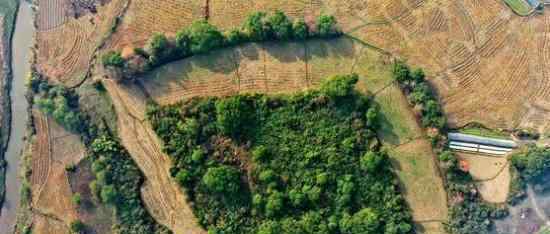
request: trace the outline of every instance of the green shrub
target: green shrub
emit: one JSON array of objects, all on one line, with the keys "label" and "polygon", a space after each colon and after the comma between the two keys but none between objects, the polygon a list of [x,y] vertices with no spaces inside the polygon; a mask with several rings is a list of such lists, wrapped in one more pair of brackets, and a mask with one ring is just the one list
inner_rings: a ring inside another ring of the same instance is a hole
[{"label": "green shrub", "polygon": [[304,40],[308,38],[309,36],[309,31],[310,31],[306,23],[302,20],[298,20],[293,23],[292,28],[293,34],[293,38],[296,40]]},{"label": "green shrub", "polygon": [[331,97],[337,98],[341,97],[345,97],[351,95],[358,80],[358,76],[355,74],[350,75],[338,75],[330,78],[324,81],[321,85],[321,92]]},{"label": "green shrub", "polygon": [[243,25],[243,30],[251,41],[264,41],[270,39],[271,35],[271,29],[270,25],[266,22],[266,18],[267,14],[264,12],[254,12],[247,17]]},{"label": "green shrub", "polygon": [[190,27],[187,30],[187,35],[189,38],[191,52],[194,54],[205,53],[222,46],[224,42],[224,38],[222,33],[214,26],[208,23],[209,22],[204,20],[200,20],[192,23]]},{"label": "green shrub", "polygon": [[82,200],[81,197],[80,193],[75,193],[71,198],[71,200],[73,204],[78,206],[80,205]]},{"label": "green shrub", "polygon": [[227,166],[218,166],[220,167],[209,168],[205,174],[202,180],[207,189],[213,192],[221,194],[225,193],[232,194],[238,191],[240,186],[239,183],[240,177],[240,173],[235,169],[231,167]]},{"label": "green shrub", "polygon": [[320,15],[317,21],[317,28],[319,36],[324,38],[333,37],[339,35],[340,33],[336,25],[337,24],[336,19],[334,16],[326,15]]},{"label": "green shrub", "polygon": [[77,219],[78,220],[73,220],[70,224],[70,228],[73,233],[80,233],[84,230],[85,226],[83,222],[82,221]]},{"label": "green shrub", "polygon": [[121,68],[124,66],[125,62],[125,61],[122,57],[120,52],[110,51],[109,51],[102,56],[102,62],[104,66],[109,67],[116,67]]},{"label": "green shrub", "polygon": [[271,27],[272,28],[275,39],[285,41],[283,40],[288,40],[292,38],[293,36],[293,25],[289,18],[281,11],[275,11],[275,13],[269,17],[267,21],[268,23]]}]

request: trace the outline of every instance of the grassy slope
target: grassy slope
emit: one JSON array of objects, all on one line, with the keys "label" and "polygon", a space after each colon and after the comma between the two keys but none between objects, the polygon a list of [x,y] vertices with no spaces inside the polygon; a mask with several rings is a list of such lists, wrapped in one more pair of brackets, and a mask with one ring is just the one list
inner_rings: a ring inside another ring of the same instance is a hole
[{"label": "grassy slope", "polygon": [[[405,98],[397,86],[393,84],[389,65],[382,65],[381,60],[373,59],[373,56],[366,56],[372,59],[359,59],[354,70],[363,69],[371,72],[361,72],[369,75],[361,77],[360,83],[369,91],[375,93],[375,100],[378,104],[382,113],[380,121],[382,125],[378,134],[383,143],[389,150],[391,159],[402,186],[404,195],[413,212],[413,219],[418,223],[417,230],[422,233],[444,233],[443,226],[440,221],[447,220],[447,210],[446,193],[441,179],[438,174],[430,143],[424,136],[423,130],[417,123],[414,115]],[[424,221],[437,221],[435,222],[422,222]]]},{"label": "grassy slope", "polygon": [[465,134],[469,134],[478,136],[494,138],[501,139],[510,139],[509,135],[505,133],[494,130],[482,128],[474,127],[466,127],[461,129],[458,131]]},{"label": "grassy slope", "polygon": [[533,10],[531,6],[524,0],[505,0],[505,2],[513,11],[519,15],[524,16],[526,16]]}]

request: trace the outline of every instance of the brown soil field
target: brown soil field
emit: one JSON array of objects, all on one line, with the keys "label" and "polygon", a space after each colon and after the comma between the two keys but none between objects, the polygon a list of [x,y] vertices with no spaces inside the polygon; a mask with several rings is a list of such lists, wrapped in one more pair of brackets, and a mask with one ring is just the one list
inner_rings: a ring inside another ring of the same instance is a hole
[{"label": "brown soil field", "polygon": [[34,226],[33,231],[40,233],[60,233],[56,230],[67,228],[70,222],[78,218],[77,207],[72,203],[71,199],[73,192],[70,186],[66,168],[67,165],[74,165],[80,161],[85,155],[85,148],[80,142],[80,138],[76,135],[69,133],[56,123],[35,109],[33,115],[36,131],[36,137],[32,147],[32,159],[31,163],[32,171],[30,182],[32,194],[31,206],[34,214],[33,219]]},{"label": "brown soil field", "polygon": [[[548,77],[548,48],[550,28],[550,15],[537,15],[525,18],[516,16],[502,1],[495,0],[479,1],[393,1],[375,0],[368,3],[377,6],[381,16],[378,20],[372,19],[370,24],[348,33],[359,39],[406,59],[411,63],[426,69],[439,94],[443,106],[452,126],[461,126],[473,121],[479,122],[494,128],[503,128],[530,127],[540,121],[540,115],[546,115],[550,107],[547,101],[550,94],[550,85]],[[527,110],[533,106],[538,106],[536,113]],[[548,131],[546,127],[540,131]],[[384,23],[373,23],[379,21]]]},{"label": "brown soil field", "polygon": [[40,214],[33,214],[33,233],[40,234],[51,234],[70,233],[70,229],[69,228],[64,222],[54,218],[52,218],[46,215]]},{"label": "brown soil field", "polygon": [[100,46],[110,33],[115,22],[115,18],[123,13],[128,0],[114,0],[103,6],[98,6],[98,13],[85,15],[77,19],[67,15],[67,0],[45,0],[38,3],[37,15],[35,24],[37,25],[36,42],[36,62],[38,71],[50,78],[51,80],[71,87],[81,83],[87,74],[90,63],[95,54],[96,49]]},{"label": "brown soil field", "polygon": [[144,109],[146,100],[143,93],[139,89],[139,87],[123,87],[112,81],[107,80],[103,82],[107,90],[111,96],[115,107],[118,119],[118,132],[123,144],[144,174],[146,178],[145,182],[142,188],[142,198],[147,208],[153,217],[160,223],[166,226],[177,234],[206,233],[198,224],[189,204],[186,201],[186,196],[183,191],[171,177],[169,171],[171,164],[169,156],[163,153],[160,141],[153,131],[151,126],[145,120]]},{"label": "brown soil field", "polygon": [[456,153],[460,158],[468,162],[469,172],[477,183],[480,194],[485,201],[493,203],[501,203],[506,202],[510,186],[511,178],[509,162],[506,157],[497,157],[487,156],[465,153]]}]

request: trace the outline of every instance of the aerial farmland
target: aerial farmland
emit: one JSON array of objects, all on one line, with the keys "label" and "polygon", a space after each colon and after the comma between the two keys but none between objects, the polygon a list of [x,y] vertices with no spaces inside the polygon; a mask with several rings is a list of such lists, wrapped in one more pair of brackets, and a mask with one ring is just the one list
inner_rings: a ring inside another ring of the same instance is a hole
[{"label": "aerial farmland", "polygon": [[323,233],[330,234],[544,234],[550,230],[550,51],[550,1],[538,0],[121,0],[0,0],[0,149],[0,234],[52,233],[227,234]]}]

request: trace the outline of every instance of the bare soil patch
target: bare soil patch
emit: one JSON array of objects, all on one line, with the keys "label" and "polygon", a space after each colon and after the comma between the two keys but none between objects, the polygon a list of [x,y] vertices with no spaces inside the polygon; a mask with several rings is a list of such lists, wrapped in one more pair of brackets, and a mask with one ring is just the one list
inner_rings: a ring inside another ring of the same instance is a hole
[{"label": "bare soil patch", "polygon": [[464,153],[457,153],[458,157],[467,162],[470,175],[477,181],[477,185],[483,199],[488,202],[495,203],[502,203],[506,201],[508,194],[511,180],[510,167],[509,163],[506,157],[495,157],[472,154]]}]

